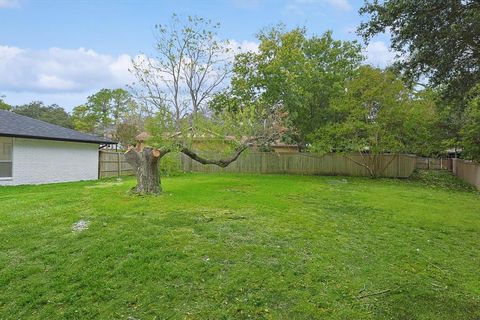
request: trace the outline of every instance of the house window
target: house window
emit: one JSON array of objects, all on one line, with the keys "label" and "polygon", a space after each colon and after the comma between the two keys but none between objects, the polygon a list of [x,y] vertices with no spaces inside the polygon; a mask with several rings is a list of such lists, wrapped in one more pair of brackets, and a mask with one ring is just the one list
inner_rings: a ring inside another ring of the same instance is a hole
[{"label": "house window", "polygon": [[12,176],[12,153],[13,139],[8,137],[0,137],[0,178],[11,178]]}]

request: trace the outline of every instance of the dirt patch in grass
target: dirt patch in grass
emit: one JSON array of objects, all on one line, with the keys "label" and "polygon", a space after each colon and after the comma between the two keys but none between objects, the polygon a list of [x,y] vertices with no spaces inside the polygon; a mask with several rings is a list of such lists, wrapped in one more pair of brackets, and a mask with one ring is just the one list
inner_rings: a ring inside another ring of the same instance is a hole
[{"label": "dirt patch in grass", "polygon": [[72,231],[76,233],[78,233],[88,229],[90,222],[90,221],[82,219],[72,225]]}]

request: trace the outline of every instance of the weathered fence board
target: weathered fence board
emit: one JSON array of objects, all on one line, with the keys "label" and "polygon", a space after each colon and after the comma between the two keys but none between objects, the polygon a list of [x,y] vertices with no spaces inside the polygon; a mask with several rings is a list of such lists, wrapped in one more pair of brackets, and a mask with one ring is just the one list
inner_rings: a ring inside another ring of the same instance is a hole
[{"label": "weathered fence board", "polygon": [[470,184],[476,186],[480,191],[480,164],[474,162],[458,159],[453,159],[453,172],[457,177]]},{"label": "weathered fence board", "polygon": [[417,169],[428,170],[447,170],[451,171],[452,169],[452,159],[450,158],[433,158],[421,157],[417,157],[416,162],[416,167]]},{"label": "weathered fence board", "polygon": [[109,151],[105,150],[101,150],[99,156],[99,178],[104,178],[125,175],[132,175],[133,171],[130,165],[126,161],[124,156],[122,152]]},{"label": "weathered fence board", "polygon": [[[362,156],[356,155],[326,154],[322,155],[310,153],[282,153],[246,152],[226,168],[221,168],[214,165],[203,165],[182,154],[171,158],[178,159],[180,169],[186,172],[203,172],[207,173],[220,172],[245,173],[276,173],[330,175],[361,176],[369,176],[367,169],[355,162],[362,162]],[[437,159],[417,157],[412,155],[383,155],[378,157],[381,165],[386,167],[382,177],[408,178],[415,169],[444,170],[452,170],[456,176],[480,189],[480,164],[458,159]],[[99,158],[99,178],[134,174],[132,169],[123,156],[123,152],[107,151],[101,150]],[[211,154],[206,156],[214,157],[219,155]]]},{"label": "weathered fence board", "polygon": [[[245,173],[278,173],[301,174],[335,175],[358,176],[369,176],[369,171],[358,163],[362,163],[362,156],[358,155],[352,155],[346,156],[339,154],[327,154],[323,155],[308,153],[290,153],[292,154],[280,153],[248,152],[241,155],[237,161],[224,168],[213,165],[203,165],[195,161],[184,155],[181,156],[183,170],[189,172],[222,172]],[[378,159],[381,167],[387,167],[381,176],[404,178],[409,177],[415,169],[416,165],[416,157],[409,155],[380,155]]]},{"label": "weathered fence board", "polygon": [[[368,176],[369,172],[366,168],[358,164],[362,162],[362,156],[358,155],[325,154],[323,155],[311,153],[292,153],[246,152],[241,155],[238,160],[232,163],[228,167],[224,168],[213,165],[203,165],[182,154],[177,158],[180,163],[180,166],[184,172],[203,172],[208,173],[221,172],[244,173],[274,173],[332,175],[361,176]],[[381,167],[387,167],[381,176],[386,177],[392,177],[405,178],[410,176],[416,168],[416,157],[411,155],[380,155],[378,159]],[[133,171],[124,158],[123,153],[119,153],[110,151],[100,151],[99,178],[123,175],[132,175]],[[206,154],[206,156],[213,157],[219,157],[215,154]]]}]

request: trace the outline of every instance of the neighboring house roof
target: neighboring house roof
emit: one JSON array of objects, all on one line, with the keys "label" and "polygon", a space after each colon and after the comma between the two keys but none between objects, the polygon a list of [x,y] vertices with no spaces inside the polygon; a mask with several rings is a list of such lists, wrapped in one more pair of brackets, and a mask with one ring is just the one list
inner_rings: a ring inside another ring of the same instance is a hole
[{"label": "neighboring house roof", "polygon": [[0,110],[0,136],[6,136],[28,138],[50,140],[68,141],[103,144],[116,144],[116,142],[100,137],[83,133],[70,129],[55,125],[28,117],[16,114],[12,112]]}]

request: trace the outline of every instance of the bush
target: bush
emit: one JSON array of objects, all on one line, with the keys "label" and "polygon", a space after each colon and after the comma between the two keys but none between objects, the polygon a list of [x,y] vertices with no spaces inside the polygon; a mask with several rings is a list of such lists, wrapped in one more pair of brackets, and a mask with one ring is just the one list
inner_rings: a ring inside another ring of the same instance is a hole
[{"label": "bush", "polygon": [[417,170],[410,178],[411,181],[419,182],[429,187],[446,189],[450,190],[454,190],[472,192],[476,191],[475,187],[461,180],[454,176],[451,172],[447,171],[437,170]]},{"label": "bush", "polygon": [[180,155],[177,153],[168,153],[168,154],[162,157],[160,161],[160,167],[161,175],[164,176],[177,176],[183,173],[183,172]]}]

